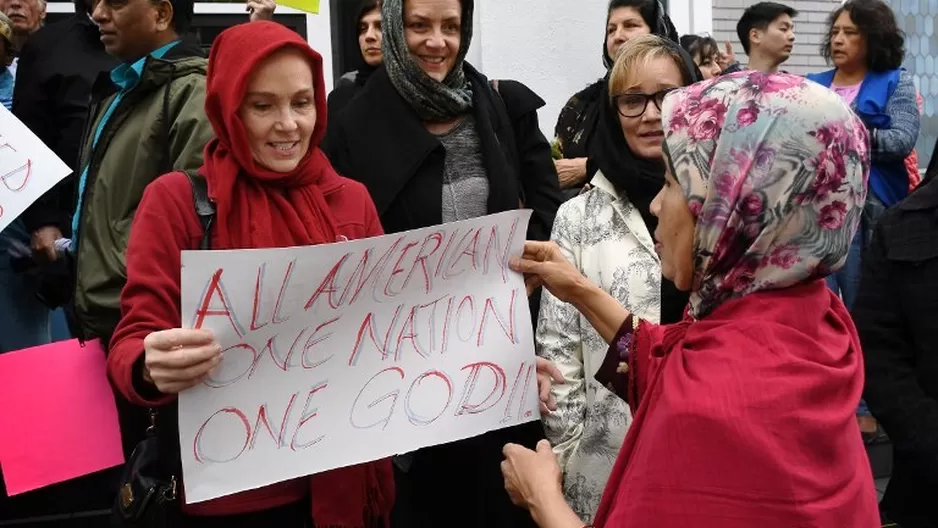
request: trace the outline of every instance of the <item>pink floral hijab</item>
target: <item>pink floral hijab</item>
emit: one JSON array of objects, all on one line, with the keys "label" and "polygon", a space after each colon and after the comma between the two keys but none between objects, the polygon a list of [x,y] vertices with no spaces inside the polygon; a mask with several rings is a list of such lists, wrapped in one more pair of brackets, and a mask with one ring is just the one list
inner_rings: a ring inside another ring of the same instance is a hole
[{"label": "pink floral hijab", "polygon": [[689,307],[690,315],[696,319],[704,317],[725,301],[758,291],[784,288],[828,275],[842,266],[861,217],[869,172],[869,140],[864,125],[837,95],[818,84],[793,75],[740,72],[683,88],[668,96],[663,105],[664,148],[672,172],[686,196],[696,221],[694,256],[695,273]]}]

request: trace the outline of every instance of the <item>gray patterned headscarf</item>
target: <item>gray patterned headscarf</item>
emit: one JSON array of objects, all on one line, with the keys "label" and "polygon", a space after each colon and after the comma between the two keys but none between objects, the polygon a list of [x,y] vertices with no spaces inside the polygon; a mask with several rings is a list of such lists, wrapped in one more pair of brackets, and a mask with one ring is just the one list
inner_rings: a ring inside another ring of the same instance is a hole
[{"label": "gray patterned headscarf", "polygon": [[460,48],[453,68],[442,83],[428,76],[419,66],[409,51],[404,33],[403,13],[405,0],[384,0],[382,6],[383,45],[384,63],[391,82],[398,92],[410,105],[423,121],[442,122],[450,121],[466,113],[472,106],[472,91],[464,73],[463,64],[471,41],[473,12],[473,0],[460,0],[462,11]]}]

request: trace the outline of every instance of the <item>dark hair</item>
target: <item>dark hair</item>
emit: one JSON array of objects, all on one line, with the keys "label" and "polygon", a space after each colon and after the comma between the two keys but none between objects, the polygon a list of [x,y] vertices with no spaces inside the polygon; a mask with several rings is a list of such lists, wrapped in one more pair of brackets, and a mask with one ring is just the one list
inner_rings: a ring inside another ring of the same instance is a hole
[{"label": "dark hair", "polygon": [[92,11],[90,2],[87,0],[73,0],[74,7],[75,9],[75,13],[80,14],[91,14]]},{"label": "dark hair", "polygon": [[828,17],[828,30],[821,44],[820,53],[830,64],[831,60],[831,31],[838,17],[844,12],[848,13],[851,20],[866,38],[867,46],[867,54],[866,65],[869,70],[881,72],[900,68],[905,56],[905,36],[903,31],[899,28],[893,10],[881,0],[849,0]]},{"label": "dark hair", "polygon": [[793,18],[797,16],[798,12],[793,8],[786,5],[774,2],[761,2],[751,6],[745,10],[737,25],[737,35],[743,47],[745,53],[749,56],[750,50],[750,43],[749,36],[752,29],[765,30],[770,24],[783,15],[787,15]]},{"label": "dark hair", "polygon": [[[177,35],[185,35],[190,29],[194,13],[194,0],[167,0],[173,7],[173,13],[172,26]],[[163,0],[150,0],[153,5],[157,5]]]},{"label": "dark hair", "polygon": [[607,12],[607,20],[613,10],[621,8],[633,8],[637,10],[642,18],[654,34],[657,23],[657,17],[656,8],[657,0],[610,0]]},{"label": "dark hair", "polygon": [[381,7],[381,3],[380,0],[364,0],[360,3],[359,8],[358,15],[356,19],[356,23],[361,23],[362,18],[368,13],[376,9],[380,11]]},{"label": "dark hair", "polygon": [[719,52],[719,46],[715,39],[711,36],[685,35],[680,38],[680,43],[683,49],[693,58],[698,56],[703,60]]}]

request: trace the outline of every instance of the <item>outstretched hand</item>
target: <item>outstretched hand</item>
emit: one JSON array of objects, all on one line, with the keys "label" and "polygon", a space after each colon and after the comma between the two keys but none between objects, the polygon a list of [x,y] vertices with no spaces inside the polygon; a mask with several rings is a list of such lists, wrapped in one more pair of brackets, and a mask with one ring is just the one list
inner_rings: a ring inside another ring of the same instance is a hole
[{"label": "outstretched hand", "polygon": [[251,22],[262,20],[268,21],[272,20],[277,6],[275,0],[247,0],[246,4],[246,8],[249,13],[249,18]]},{"label": "outstretched hand", "polygon": [[737,61],[731,41],[727,40],[725,43],[725,51],[720,52],[717,58],[717,62],[721,69],[722,70],[726,70],[729,66],[733,64]]},{"label": "outstretched hand", "polygon": [[565,257],[557,244],[553,242],[547,242],[527,241],[524,246],[524,251],[521,257],[513,260],[510,264],[511,269],[524,274],[527,291],[529,296],[539,287],[543,286],[552,294],[563,302],[570,302],[579,289],[583,286],[585,280],[581,274]]}]

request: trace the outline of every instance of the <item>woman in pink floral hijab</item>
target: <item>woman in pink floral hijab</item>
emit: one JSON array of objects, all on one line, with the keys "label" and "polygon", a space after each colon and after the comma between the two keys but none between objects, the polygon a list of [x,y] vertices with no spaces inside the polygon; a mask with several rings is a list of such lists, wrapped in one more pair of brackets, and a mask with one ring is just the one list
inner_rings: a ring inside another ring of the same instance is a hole
[{"label": "woman in pink floral hijab", "polygon": [[[862,355],[855,328],[843,302],[827,288],[823,278],[843,264],[861,215],[869,169],[868,137],[862,123],[838,96],[817,84],[792,75],[740,72],[678,90],[665,99],[662,111],[667,182],[650,207],[659,220],[655,236],[664,275],[692,294],[684,321],[660,327],[637,319],[577,274],[548,243],[527,243],[524,257],[512,266],[577,308],[609,342],[612,362],[625,361],[634,420],[610,477],[594,524],[598,528],[756,528],[827,527],[874,528],[880,525],[871,471],[854,414],[863,388]],[[549,446],[539,445],[536,452],[509,445],[502,467],[509,493],[517,503],[528,507],[541,528],[582,528],[559,492],[559,472]]]},{"label": "woman in pink floral hijab", "polygon": [[833,94],[795,76],[739,72],[719,82],[697,84],[670,97],[662,110],[666,136],[665,149],[667,160],[696,221],[694,244],[694,272],[689,315],[699,319],[727,300],[759,291],[798,285],[829,274],[843,265],[850,240],[860,221],[869,170],[868,136],[864,125]]}]

